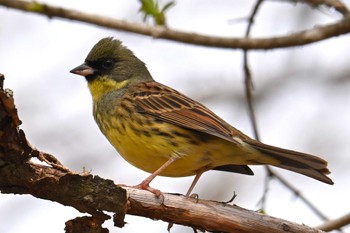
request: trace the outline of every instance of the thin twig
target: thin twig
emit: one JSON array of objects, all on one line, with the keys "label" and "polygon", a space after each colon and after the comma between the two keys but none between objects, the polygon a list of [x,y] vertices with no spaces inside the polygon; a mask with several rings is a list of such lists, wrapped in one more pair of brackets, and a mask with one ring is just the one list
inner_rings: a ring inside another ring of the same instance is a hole
[{"label": "thin twig", "polygon": [[348,15],[350,13],[349,10],[346,5],[342,2],[338,0],[303,0],[303,2],[305,2],[313,6],[319,6],[321,5],[329,7],[334,9],[340,13],[344,16]]},{"label": "thin twig", "polygon": [[[251,73],[248,62],[248,50],[244,48],[243,55],[244,72],[245,78],[244,77],[245,83],[245,92],[247,100],[248,110],[252,124],[254,133],[254,137],[258,140],[259,140],[259,136],[257,126],[255,113],[253,103],[252,89],[254,88],[252,80]],[[248,38],[253,24],[254,23],[254,19],[257,13],[259,8],[264,0],[257,0],[257,1],[248,20],[248,24],[245,35],[245,38]]]},{"label": "thin twig", "polygon": [[[265,166],[267,174],[263,195],[259,203],[261,204],[261,208],[265,210],[266,197],[269,190],[269,181],[271,178],[275,178],[281,182],[285,186],[289,189],[303,201],[313,212],[323,220],[327,220],[327,217],[314,205],[305,197],[301,194],[299,190],[297,189],[279,174],[273,171],[269,166]],[[254,98],[252,94],[253,88],[253,83],[250,69],[248,61],[248,50],[243,50],[243,58],[245,81],[245,93],[247,101],[248,109],[249,114],[253,129],[255,139],[260,140],[254,108]],[[249,37],[254,20],[257,13],[263,1],[264,0],[257,0],[254,6],[250,16],[248,19],[248,25],[246,30],[245,37]]]},{"label": "thin twig", "polygon": [[275,178],[286,187],[290,190],[310,208],[315,214],[323,220],[328,220],[328,218],[310,201],[304,196],[303,196],[301,192],[290,183],[283,177],[278,173],[273,171],[270,167],[269,169],[271,173],[272,171],[272,176]]},{"label": "thin twig", "polygon": [[257,205],[260,206],[260,209],[265,210],[265,207],[267,198],[267,194],[269,191],[269,184],[270,180],[274,177],[273,173],[271,172],[272,170],[267,166],[265,166],[266,174],[264,181],[263,192],[261,199],[258,201]]},{"label": "thin twig", "polygon": [[339,229],[350,224],[350,213],[349,213],[336,219],[330,220],[326,222],[321,225],[317,226],[316,228],[327,232],[331,232],[330,231]]},{"label": "thin twig", "polygon": [[44,15],[50,18],[54,17],[68,19],[113,29],[150,36],[157,38],[180,42],[190,44],[202,46],[238,49],[250,49],[261,50],[291,47],[305,45],[348,33],[350,32],[350,16],[348,15],[335,23],[317,27],[310,29],[297,32],[283,36],[273,36],[266,38],[230,38],[204,35],[176,30],[160,26],[150,26],[143,24],[129,22],[99,15],[84,13],[79,11],[62,8],[36,2],[35,3],[40,6],[34,9],[31,7],[34,3],[26,1],[14,0],[0,0],[0,5],[28,12]]},{"label": "thin twig", "polygon": [[[243,63],[244,75],[245,93],[248,110],[249,115],[253,130],[254,137],[256,140],[260,140],[258,131],[257,127],[256,114],[255,116],[254,105],[253,100],[254,100],[252,92],[254,88],[252,77],[248,61],[248,50],[246,49],[244,50],[243,51]],[[250,34],[255,17],[260,7],[263,2],[263,0],[257,0],[250,15],[248,19],[248,23],[245,34],[245,38],[248,38]],[[262,207],[260,208],[265,209],[265,202],[268,190],[268,181],[266,178],[265,184],[264,193],[260,202]]]}]

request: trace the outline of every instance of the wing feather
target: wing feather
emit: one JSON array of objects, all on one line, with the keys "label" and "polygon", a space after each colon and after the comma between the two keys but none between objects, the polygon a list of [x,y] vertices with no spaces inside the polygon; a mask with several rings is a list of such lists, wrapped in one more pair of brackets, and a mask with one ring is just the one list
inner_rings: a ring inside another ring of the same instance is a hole
[{"label": "wing feather", "polygon": [[133,91],[133,96],[138,112],[151,115],[156,118],[185,128],[198,131],[222,138],[232,142],[237,142],[232,138],[235,136],[246,137],[244,134],[237,131],[231,126],[210,110],[201,104],[191,99],[171,88],[156,82],[148,82],[144,83],[138,84]]}]

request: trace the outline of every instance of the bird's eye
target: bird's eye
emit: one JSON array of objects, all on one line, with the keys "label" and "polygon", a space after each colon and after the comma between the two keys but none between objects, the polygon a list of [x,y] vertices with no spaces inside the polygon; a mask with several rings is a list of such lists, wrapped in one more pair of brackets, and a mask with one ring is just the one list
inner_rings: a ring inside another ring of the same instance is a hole
[{"label": "bird's eye", "polygon": [[105,59],[107,60],[103,60],[101,64],[104,70],[105,69],[111,69],[113,66],[115,62],[113,59]]}]

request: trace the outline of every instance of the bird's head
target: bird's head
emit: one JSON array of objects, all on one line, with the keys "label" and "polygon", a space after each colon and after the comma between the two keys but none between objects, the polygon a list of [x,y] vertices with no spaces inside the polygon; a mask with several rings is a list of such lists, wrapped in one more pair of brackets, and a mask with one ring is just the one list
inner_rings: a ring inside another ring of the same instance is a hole
[{"label": "bird's head", "polygon": [[[121,41],[114,39],[111,36],[100,40],[91,50],[86,58],[84,63],[73,69],[69,72],[79,75],[84,76],[88,82],[90,90],[94,96],[95,91],[102,92],[106,92],[113,89],[120,89],[130,84],[141,82],[149,81],[153,80],[144,63],[135,56],[129,49],[122,45]],[[92,90],[97,88],[99,90]]]}]

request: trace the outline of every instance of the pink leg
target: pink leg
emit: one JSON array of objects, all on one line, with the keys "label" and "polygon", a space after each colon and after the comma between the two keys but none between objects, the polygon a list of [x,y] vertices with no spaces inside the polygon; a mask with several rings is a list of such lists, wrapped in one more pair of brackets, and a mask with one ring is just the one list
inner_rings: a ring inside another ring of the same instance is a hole
[{"label": "pink leg", "polygon": [[161,191],[157,189],[155,189],[149,186],[150,182],[163,171],[172,163],[177,159],[176,157],[172,157],[159,168],[148,177],[139,184],[133,187],[145,190],[147,190],[152,193],[156,195],[158,198],[161,194]]},{"label": "pink leg", "polygon": [[196,175],[192,183],[185,196],[188,197],[189,197],[191,193],[193,190],[193,189],[197,183],[202,174],[203,174],[204,170],[199,170]]},{"label": "pink leg", "polygon": [[[191,185],[186,194],[185,197],[189,197],[191,194],[191,193],[193,190],[199,179],[205,170],[199,170],[196,174],[194,179],[192,183],[191,184]],[[170,229],[172,228],[173,224],[174,223],[169,223],[167,229],[170,233]]]}]

